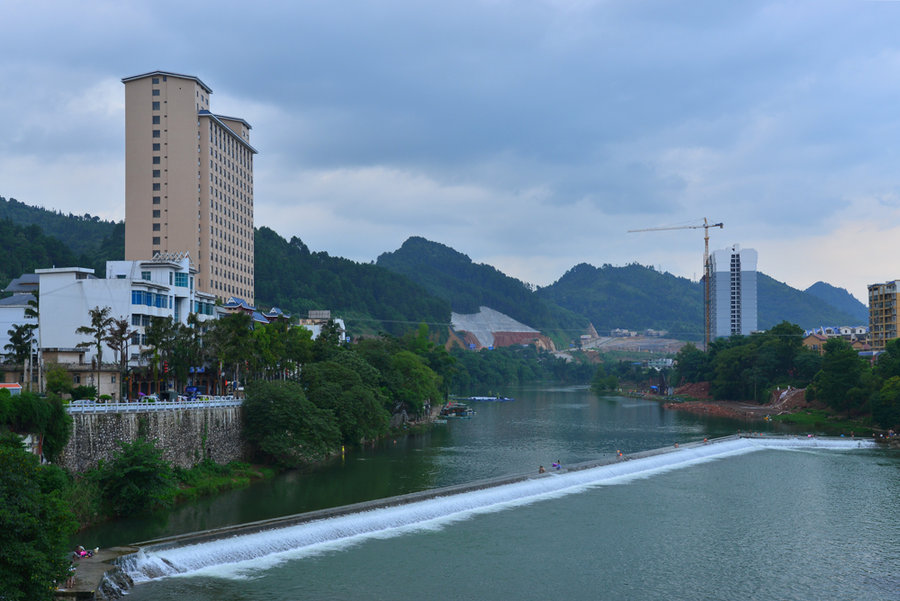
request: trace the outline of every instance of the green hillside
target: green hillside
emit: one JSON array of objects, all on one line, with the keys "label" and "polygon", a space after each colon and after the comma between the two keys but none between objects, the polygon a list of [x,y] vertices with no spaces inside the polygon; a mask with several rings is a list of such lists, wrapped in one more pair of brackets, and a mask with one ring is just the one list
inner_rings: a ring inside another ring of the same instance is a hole
[{"label": "green hillside", "polygon": [[[601,334],[615,328],[638,330],[649,328],[669,331],[670,336],[688,340],[701,340],[703,335],[703,293],[702,284],[636,264],[620,267],[605,265],[601,268],[580,263],[552,285],[538,290],[537,294],[588,317]],[[859,322],[857,318],[832,306],[820,298],[788,286],[764,274],[758,273],[758,328],[768,329],[784,320],[809,329],[825,324],[853,325]]]},{"label": "green hillside", "polygon": [[417,237],[410,237],[397,251],[384,253],[377,258],[377,265],[415,281],[434,295],[449,302],[455,313],[476,313],[483,305],[505,314],[552,337],[558,342],[568,342],[586,332],[588,327],[588,319],[535,294],[528,284],[504,274],[490,265],[473,263],[469,257],[445,245]]},{"label": "green hillside", "polygon": [[305,314],[309,310],[329,309],[349,322],[355,332],[377,333],[383,331],[395,334],[413,329],[421,322],[429,323],[433,331],[450,322],[450,303],[434,296],[408,279],[376,265],[357,263],[344,258],[332,257],[324,252],[312,253],[300,239],[293,237],[289,243],[268,227],[260,227],[255,234],[255,264],[256,298],[258,304],[279,307],[287,312]]},{"label": "green hillside", "polygon": [[33,273],[35,269],[46,268],[54,266],[68,267],[81,265],[81,257],[76,256],[67,246],[55,238],[45,235],[37,225],[19,225],[7,219],[0,219],[0,255],[3,259],[0,263],[0,289],[5,288],[11,280],[26,273]]},{"label": "green hillside", "polygon": [[105,245],[118,245],[117,240],[121,239],[121,252],[111,260],[121,260],[124,256],[124,222],[105,221],[89,214],[79,215],[67,214],[27,205],[12,198],[8,199],[0,197],[0,219],[7,219],[19,225],[36,225],[47,235],[57,238],[77,255],[98,258],[115,252],[118,248],[105,248]]},{"label": "green hillside", "polygon": [[854,317],[856,321],[852,323],[840,324],[829,324],[832,325],[858,325],[867,324],[869,320],[869,314],[868,307],[853,296],[845,288],[838,288],[824,282],[819,281],[814,284],[805,290],[806,293],[819,298],[835,308]]},{"label": "green hillside", "polygon": [[608,335],[609,331],[616,328],[635,330],[653,329],[669,331],[671,337],[699,341],[703,336],[703,297],[700,285],[685,278],[680,278],[668,273],[659,273],[652,268],[635,264],[619,267],[608,265],[599,268],[583,263],[574,267],[553,284],[538,290],[536,294],[588,318],[601,335]]}]

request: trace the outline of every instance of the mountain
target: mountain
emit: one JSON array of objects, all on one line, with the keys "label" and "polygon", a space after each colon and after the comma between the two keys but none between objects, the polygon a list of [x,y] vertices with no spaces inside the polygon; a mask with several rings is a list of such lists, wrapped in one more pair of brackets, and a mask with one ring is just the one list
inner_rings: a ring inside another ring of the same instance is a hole
[{"label": "mountain", "polygon": [[307,310],[329,309],[337,316],[344,318],[356,333],[362,332],[376,334],[382,331],[399,334],[414,328],[421,322],[427,322],[433,330],[445,330],[450,321],[450,303],[434,296],[421,286],[402,276],[376,265],[357,263],[347,259],[329,256],[326,252],[312,252],[297,236],[287,241],[269,228],[261,227],[255,231],[255,287],[257,304],[276,306],[288,312],[306,314]]},{"label": "mountain", "polygon": [[855,317],[855,321],[851,323],[831,324],[829,325],[855,325],[868,324],[869,320],[869,314],[868,307],[857,299],[845,289],[835,287],[820,280],[805,290],[805,292],[819,298],[835,308]]},{"label": "mountain", "polygon": [[33,273],[35,269],[57,266],[74,266],[80,264],[80,258],[56,238],[45,235],[37,225],[21,225],[6,219],[0,219],[0,255],[4,259],[0,263],[0,290],[6,287],[11,280],[26,273]]},{"label": "mountain", "polygon": [[[601,334],[615,328],[638,330],[649,328],[668,331],[670,336],[690,340],[701,340],[703,335],[703,293],[702,284],[636,264],[620,267],[605,265],[601,268],[580,263],[552,285],[538,290],[537,294],[588,318]],[[762,273],[758,273],[758,328],[767,329],[785,320],[809,329],[825,324],[853,325],[860,322],[855,316],[832,306],[820,298],[793,288]]]},{"label": "mountain", "polygon": [[615,267],[607,264],[600,268],[582,262],[569,270],[555,283],[537,290],[537,295],[588,318],[601,335],[607,335],[615,328],[642,330],[649,328],[669,331],[669,335],[676,338],[701,340],[703,336],[703,296],[700,284],[637,264]]},{"label": "mountain", "polygon": [[13,198],[7,199],[0,196],[0,219],[7,219],[20,225],[37,225],[45,234],[58,239],[79,256],[97,257],[108,253],[103,252],[104,245],[117,244],[121,239],[121,254],[109,260],[121,260],[124,256],[124,222],[105,221],[89,214],[81,215],[66,214],[32,206],[22,203]]},{"label": "mountain", "polygon": [[419,284],[433,295],[450,303],[453,312],[463,314],[476,314],[483,305],[547,334],[558,343],[566,343],[588,331],[588,319],[535,294],[528,284],[504,274],[490,265],[473,263],[469,257],[445,245],[418,237],[409,237],[398,250],[381,254],[377,259],[376,265],[401,275]]}]

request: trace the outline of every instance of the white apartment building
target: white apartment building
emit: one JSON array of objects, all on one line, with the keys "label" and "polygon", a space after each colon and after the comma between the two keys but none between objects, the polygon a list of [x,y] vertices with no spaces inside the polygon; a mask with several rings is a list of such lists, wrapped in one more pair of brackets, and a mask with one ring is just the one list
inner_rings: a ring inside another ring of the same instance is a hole
[{"label": "white apartment building", "polygon": [[254,302],[254,233],[253,158],[257,151],[250,144],[250,125],[243,119],[210,113],[211,88],[197,77],[160,70],[121,79],[125,86],[126,124],[126,183],[125,260],[139,260],[160,253],[189,252],[197,271],[194,282],[196,289],[213,294],[220,299],[237,296]]},{"label": "white apartment building", "polygon": [[[179,323],[186,324],[189,313],[196,313],[202,321],[216,318],[215,296],[195,289],[196,270],[186,253],[158,254],[154,259],[142,261],[108,261],[106,278],[96,278],[92,269],[78,267],[35,270],[39,277],[40,338],[44,354],[53,353],[60,361],[68,355],[75,362],[90,363],[95,354],[93,348],[78,348],[77,344],[91,341],[87,335],[75,333],[78,326],[91,324],[90,309],[110,307],[110,317],[128,320],[134,332],[129,350],[129,363],[137,364],[146,338],[145,329],[150,323],[152,317],[172,318]],[[107,346],[103,350],[102,362],[113,364],[116,358],[113,350]]]},{"label": "white apartment building", "polygon": [[757,266],[758,252],[753,249],[742,249],[736,244],[728,248],[712,252],[709,257],[710,289],[710,325],[712,338],[725,337],[735,334],[748,335],[757,330]]}]

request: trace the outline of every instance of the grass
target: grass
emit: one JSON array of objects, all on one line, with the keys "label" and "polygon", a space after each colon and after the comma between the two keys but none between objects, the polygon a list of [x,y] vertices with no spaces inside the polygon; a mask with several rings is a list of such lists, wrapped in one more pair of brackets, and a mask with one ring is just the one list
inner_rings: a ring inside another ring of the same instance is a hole
[{"label": "grass", "polygon": [[273,469],[268,467],[253,466],[242,462],[233,462],[223,465],[216,464],[210,461],[205,461],[189,469],[182,469],[178,468],[174,470],[178,485],[175,495],[175,502],[190,500],[224,491],[248,486],[251,481],[271,477],[277,472]]},{"label": "grass", "polygon": [[856,420],[834,415],[826,411],[818,409],[807,409],[791,414],[773,416],[771,420],[806,427],[811,430],[822,430],[829,434],[848,434],[852,432],[857,436],[871,436],[873,432],[870,420]]}]

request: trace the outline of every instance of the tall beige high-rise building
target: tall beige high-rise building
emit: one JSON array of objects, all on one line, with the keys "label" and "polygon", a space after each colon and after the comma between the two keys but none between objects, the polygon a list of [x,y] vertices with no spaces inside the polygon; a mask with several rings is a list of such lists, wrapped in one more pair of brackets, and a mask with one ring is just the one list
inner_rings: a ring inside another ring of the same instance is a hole
[{"label": "tall beige high-rise building", "polygon": [[244,119],[213,114],[210,110],[211,89],[197,77],[161,71],[122,78],[126,93],[126,193],[125,260],[146,260],[161,252],[187,252],[198,271],[194,283],[197,289],[224,299],[234,295],[254,303],[254,244],[253,157],[257,152],[249,143],[250,126]]}]

